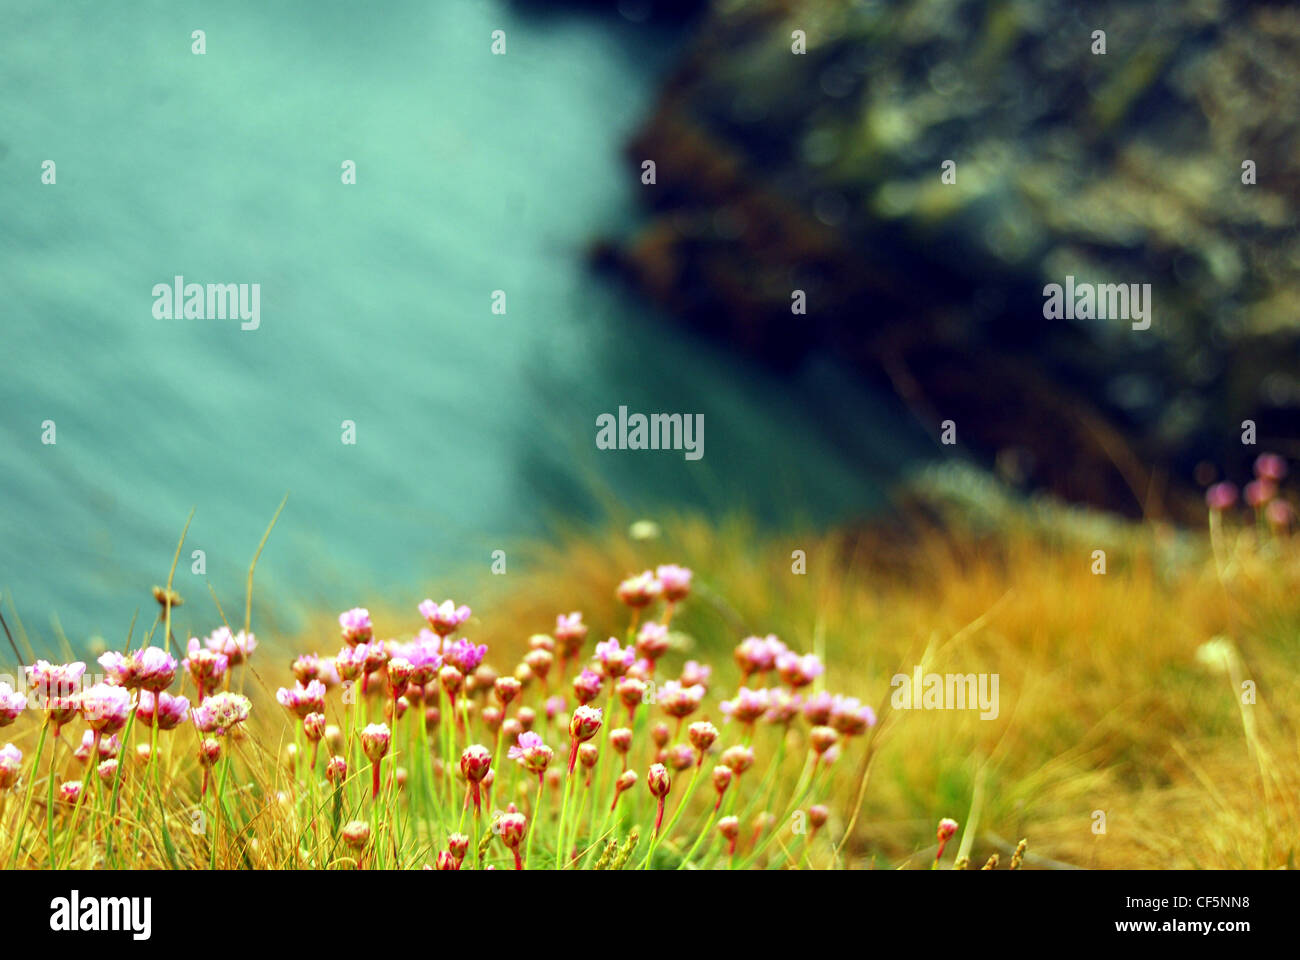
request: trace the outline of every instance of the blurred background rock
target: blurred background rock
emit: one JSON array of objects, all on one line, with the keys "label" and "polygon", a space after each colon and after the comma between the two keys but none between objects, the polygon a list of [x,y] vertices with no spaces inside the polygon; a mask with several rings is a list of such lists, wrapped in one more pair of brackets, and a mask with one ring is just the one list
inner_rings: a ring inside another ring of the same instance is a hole
[{"label": "blurred background rock", "polygon": [[[919,0],[904,2],[729,0],[702,12],[691,45],[626,151],[630,165],[655,160],[658,183],[640,188],[647,216],[637,231],[598,245],[593,254],[690,324],[779,369],[796,370],[809,353],[829,347],[871,382],[889,385],[936,436],[942,420],[954,419],[959,443],[1010,482],[1125,513],[1190,517],[1200,511],[1199,488],[1225,474],[1239,477],[1262,448],[1300,456],[1300,251],[1294,215],[1300,172],[1300,8],[1283,4]],[[1152,283],[1151,329],[1133,330],[1128,320],[1044,320],[1043,287],[1071,275],[1080,283]],[[1258,446],[1242,445],[1242,420],[1257,423]],[[790,312],[795,288],[807,293],[807,316]],[[956,162],[956,185],[941,183],[941,164]],[[806,34],[807,54],[792,54],[793,31]],[[1255,163],[1257,184],[1242,184],[1245,160]],[[1095,30],[1105,31],[1106,54],[1093,54]]]}]

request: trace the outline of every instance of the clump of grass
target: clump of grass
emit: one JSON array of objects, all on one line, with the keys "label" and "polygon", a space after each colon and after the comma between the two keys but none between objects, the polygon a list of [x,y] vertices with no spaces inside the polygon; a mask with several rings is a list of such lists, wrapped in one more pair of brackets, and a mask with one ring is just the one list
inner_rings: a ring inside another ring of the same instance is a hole
[{"label": "clump of grass", "polygon": [[[1293,864],[1300,825],[1296,706],[1300,701],[1300,550],[1256,496],[1256,522],[1243,524],[1219,489],[1206,537],[1152,524],[1042,523],[1040,508],[974,525],[932,503],[909,528],[796,536],[765,534],[741,519],[668,518],[599,532],[572,530],[515,558],[509,577],[484,577],[479,615],[451,603],[320,616],[300,639],[257,644],[247,603],[244,627],[190,639],[182,663],[154,645],[100,658],[109,683],[131,697],[84,684],[76,665],[37,664],[28,692],[0,691],[10,744],[0,748],[0,855],[9,866],[117,867],[627,869],[909,867],[1170,867],[1269,868]],[[922,672],[999,675],[998,714],[894,707],[892,677]],[[165,620],[180,600],[169,587],[160,600]],[[70,742],[85,724],[91,734],[79,754]],[[310,650],[333,633],[338,653]],[[614,571],[647,570],[621,581]]]}]

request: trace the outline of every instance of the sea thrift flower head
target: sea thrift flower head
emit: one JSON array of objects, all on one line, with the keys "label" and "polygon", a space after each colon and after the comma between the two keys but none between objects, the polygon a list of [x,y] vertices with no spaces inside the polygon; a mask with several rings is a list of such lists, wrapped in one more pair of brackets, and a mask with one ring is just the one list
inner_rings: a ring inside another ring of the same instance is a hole
[{"label": "sea thrift flower head", "polygon": [[1236,486],[1229,482],[1221,482],[1213,485],[1207,489],[1206,496],[1207,505],[1211,511],[1220,512],[1230,509],[1237,502],[1238,492]]},{"label": "sea thrift flower head", "polygon": [[373,628],[371,618],[368,609],[359,607],[345,611],[339,615],[338,620],[341,630],[342,639],[350,646],[355,646],[361,643],[369,643],[373,635]]},{"label": "sea thrift flower head", "polygon": [[355,851],[360,851],[364,849],[370,840],[371,830],[370,824],[364,820],[354,820],[347,823],[342,830],[342,836],[346,845]]},{"label": "sea thrift flower head", "polygon": [[625,791],[632,788],[637,782],[639,778],[637,773],[632,770],[626,770],[621,773],[617,779],[616,784],[616,792],[620,794]]},{"label": "sea thrift flower head", "polygon": [[836,697],[829,719],[829,725],[844,736],[854,736],[863,734],[876,723],[876,716],[871,707],[863,705],[855,698],[845,697]]},{"label": "sea thrift flower head", "polygon": [[637,678],[625,677],[618,681],[616,689],[620,700],[630,711],[634,711],[637,706],[644,700],[647,688],[646,682]]},{"label": "sea thrift flower head", "polygon": [[470,839],[467,835],[459,833],[453,833],[448,838],[447,852],[458,862],[463,860],[469,849]]},{"label": "sea thrift flower head", "polygon": [[102,654],[98,661],[105,671],[110,683],[130,689],[144,688],[153,691],[165,690],[174,679],[177,667],[176,660],[159,647],[148,647],[124,655],[116,650]]},{"label": "sea thrift flower head", "polygon": [[604,675],[613,678],[624,676],[636,660],[636,652],[634,647],[622,648],[617,638],[612,637],[596,645],[594,658]]},{"label": "sea thrift flower head", "polygon": [[305,686],[295,683],[294,688],[279,688],[276,695],[278,702],[296,716],[302,718],[314,713],[323,713],[326,693],[324,684],[317,680],[311,680]]},{"label": "sea thrift flower head", "polygon": [[366,662],[368,645],[361,644],[356,647],[347,647],[341,650],[334,659],[334,666],[342,682],[354,682],[361,676]]},{"label": "sea thrift flower head", "polygon": [[809,723],[814,726],[829,725],[831,715],[835,707],[835,699],[828,691],[820,691],[805,699],[803,703],[803,712]]},{"label": "sea thrift flower head", "polygon": [[674,564],[659,565],[655,572],[655,577],[659,582],[665,599],[674,603],[685,599],[690,593],[693,574],[691,570]]},{"label": "sea thrift flower head", "polygon": [[327,764],[326,771],[327,780],[334,786],[339,786],[346,780],[348,773],[348,764],[345,758],[341,756],[336,755],[331,757]]},{"label": "sea thrift flower head", "polygon": [[507,705],[515,699],[521,691],[522,685],[518,679],[508,676],[497,678],[493,686],[494,694],[503,707]]},{"label": "sea thrift flower head", "polygon": [[251,702],[242,695],[230,692],[221,692],[208,697],[201,704],[191,709],[191,718],[200,732],[225,735],[233,728],[247,719],[251,711]]},{"label": "sea thrift flower head", "polygon": [[330,724],[325,727],[324,740],[326,744],[332,753],[338,753],[343,749],[344,743],[344,737],[341,729],[338,725]]},{"label": "sea thrift flower head", "polygon": [[452,665],[462,673],[467,675],[471,673],[479,666],[487,652],[487,645],[476,645],[463,637],[448,646],[444,652],[444,662]]},{"label": "sea thrift flower head", "polygon": [[481,715],[484,723],[491,731],[495,732],[502,724],[504,717],[504,711],[497,705],[489,704],[482,708]]},{"label": "sea thrift flower head", "polygon": [[600,695],[603,681],[601,675],[589,669],[584,669],[573,681],[573,691],[579,704],[588,704]]},{"label": "sea thrift flower head", "polygon": [[711,772],[711,780],[715,790],[719,794],[719,803],[722,796],[730,785],[734,775],[732,769],[724,764],[720,764],[715,766]]},{"label": "sea thrift flower head", "polygon": [[513,850],[517,849],[525,837],[527,826],[527,819],[525,815],[516,811],[509,811],[497,819],[497,828],[504,845]]},{"label": "sea thrift flower head", "polygon": [[808,812],[809,822],[813,829],[817,830],[824,826],[829,818],[829,808],[821,803],[811,806]]},{"label": "sea thrift flower head", "polygon": [[27,707],[27,698],[24,694],[17,692],[7,683],[0,682],[0,727],[8,726],[14,722]]},{"label": "sea thrift flower head", "polygon": [[85,762],[89,760],[91,751],[94,743],[95,735],[93,730],[86,730],[83,734],[82,738],[78,746],[74,752],[74,757],[81,762]]},{"label": "sea thrift flower head", "polygon": [[546,770],[553,758],[553,751],[543,743],[541,736],[534,732],[528,731],[520,734],[517,739],[517,744],[508,749],[508,758],[520,761],[528,771],[540,776]]},{"label": "sea thrift flower head", "polygon": [[322,740],[326,736],[327,727],[325,714],[319,712],[314,712],[304,717],[302,722],[304,733],[308,742],[315,744]]},{"label": "sea thrift flower head", "polygon": [[739,818],[733,815],[721,818],[718,823],[718,829],[722,836],[732,843],[736,840],[739,832]]},{"label": "sea thrift flower head", "polygon": [[618,585],[616,593],[620,601],[630,607],[637,609],[647,606],[661,595],[663,587],[651,571],[647,570],[642,573],[624,580]]},{"label": "sea thrift flower head", "polygon": [[567,615],[562,614],[557,616],[556,625],[554,632],[559,651],[564,658],[571,658],[579,652],[587,636],[588,628],[582,621],[582,613],[574,612]]},{"label": "sea thrift flower head", "polygon": [[228,627],[220,626],[204,641],[208,649],[225,655],[230,666],[236,666],[246,661],[257,647],[257,642],[254,634],[241,631],[232,634]]},{"label": "sea thrift flower head", "polygon": [[150,743],[141,743],[136,746],[136,758],[139,765],[146,765],[152,754],[152,749]]},{"label": "sea thrift flower head", "polygon": [[156,693],[167,689],[175,678],[178,666],[177,660],[162,648],[150,646],[134,652],[130,657],[134,662],[135,685],[145,690]]},{"label": "sea thrift flower head", "polygon": [[935,858],[934,867],[937,867],[938,862],[942,856],[947,843],[956,834],[958,827],[958,823],[954,820],[950,818],[942,818],[939,823],[937,832],[938,844],[938,849]]},{"label": "sea thrift flower head", "polygon": [[734,653],[736,661],[745,677],[755,673],[765,673],[774,668],[776,656],[788,650],[774,633],[762,638],[755,636],[745,638],[735,649]]},{"label": "sea thrift flower head", "polygon": [[839,736],[835,729],[828,726],[818,726],[812,728],[809,735],[810,745],[816,754],[821,755],[835,745]]},{"label": "sea thrift flower head", "polygon": [[688,769],[696,764],[696,753],[688,744],[676,744],[667,751],[665,759],[668,766],[671,766],[673,770],[680,771]]},{"label": "sea thrift flower head", "polygon": [[470,783],[480,783],[489,771],[492,757],[490,751],[484,746],[476,744],[468,747],[463,751],[460,763],[460,769]]},{"label": "sea thrift flower head", "polygon": [[429,598],[419,604],[419,611],[425,618],[436,633],[441,637],[445,637],[455,632],[471,616],[471,609],[464,605],[457,607],[451,599],[445,600],[441,605],[435,604]]},{"label": "sea thrift flower head", "polygon": [[1295,518],[1295,512],[1287,500],[1275,499],[1269,503],[1265,509],[1265,517],[1269,524],[1277,530],[1285,531],[1291,526]]},{"label": "sea thrift flower head", "polygon": [[596,764],[599,754],[598,748],[593,742],[584,743],[579,746],[578,755],[579,761],[585,768],[590,769]]},{"label": "sea thrift flower head", "polygon": [[438,853],[435,862],[437,871],[452,871],[459,870],[460,866],[460,862],[448,851],[443,850]]},{"label": "sea thrift flower head", "polygon": [[132,703],[131,694],[124,688],[100,682],[83,691],[80,700],[83,717],[92,728],[104,735],[115,733],[124,727],[130,714]]},{"label": "sea thrift flower head", "polygon": [[368,675],[377,671],[384,667],[389,660],[390,655],[386,645],[378,641],[363,645],[358,645],[357,650],[364,650],[362,669],[363,674]]},{"label": "sea thrift flower head", "polygon": [[533,708],[526,706],[519,706],[516,711],[516,719],[520,725],[522,730],[531,730],[535,724],[536,718],[536,712]]},{"label": "sea thrift flower head", "polygon": [[543,650],[553,655],[556,649],[556,642],[552,636],[545,634],[532,634],[528,640],[528,644],[530,651],[537,650]]},{"label": "sea thrift flower head", "polygon": [[602,723],[602,710],[585,704],[576,708],[570,720],[569,731],[572,738],[578,743],[584,742],[594,737],[601,727]]},{"label": "sea thrift flower head", "polygon": [[771,708],[771,696],[767,689],[754,690],[742,686],[733,700],[721,702],[720,707],[723,713],[743,724],[753,724]]},{"label": "sea thrift flower head", "polygon": [[790,651],[786,651],[776,657],[776,668],[783,681],[794,689],[810,684],[825,671],[819,659],[813,653],[800,656]]},{"label": "sea thrift flower head", "polygon": [[711,722],[705,721],[691,723],[688,729],[688,734],[691,744],[700,755],[701,762],[704,755],[714,743],[718,736],[718,730]]},{"label": "sea thrift flower head", "polygon": [[464,679],[463,673],[454,666],[449,664],[443,666],[439,672],[439,680],[442,686],[447,693],[453,696],[461,689]]},{"label": "sea thrift flower head", "polygon": [[98,763],[97,772],[102,782],[107,784],[111,784],[116,776],[118,768],[119,762],[116,758],[110,758]]},{"label": "sea thrift flower head", "polygon": [[318,670],[315,678],[324,683],[327,690],[341,685],[341,680],[332,657],[318,659]]},{"label": "sea thrift flower head", "polygon": [[1284,458],[1276,454],[1270,453],[1263,453],[1256,460],[1254,464],[1254,472],[1260,479],[1278,483],[1287,475],[1287,466]]},{"label": "sea thrift flower head", "polygon": [[230,660],[224,653],[204,648],[198,639],[191,637],[188,642],[188,655],[181,665],[190,675],[200,690],[212,690],[218,685],[230,666]]},{"label": "sea thrift flower head", "polygon": [[1277,487],[1272,481],[1260,479],[1251,482],[1246,485],[1243,492],[1245,502],[1253,509],[1260,510],[1277,495]]},{"label": "sea thrift flower head", "polygon": [[43,660],[39,660],[26,668],[28,685],[36,699],[37,706],[47,714],[56,735],[61,726],[73,718],[79,709],[79,700],[77,695],[86,666],[84,662],[79,661],[63,665],[55,665]]},{"label": "sea thrift flower head", "polygon": [[199,761],[202,766],[211,768],[220,760],[222,749],[220,741],[213,738],[206,738],[201,742],[199,752]]},{"label": "sea thrift flower head", "polygon": [[705,687],[698,685],[684,688],[678,681],[668,681],[661,688],[658,695],[658,700],[665,713],[680,720],[698,709],[705,693]]},{"label": "sea thrift flower head", "polygon": [[554,658],[552,653],[544,649],[532,649],[525,655],[524,661],[535,676],[544,681],[551,668]]},{"label": "sea thrift flower head", "polygon": [[0,750],[0,790],[12,789],[17,782],[21,772],[21,765],[23,757],[21,750],[11,743],[7,743]]},{"label": "sea thrift flower head", "polygon": [[146,727],[156,726],[160,730],[173,730],[187,721],[190,716],[190,701],[185,697],[174,697],[168,693],[152,693],[142,688],[139,704],[135,707],[135,718]]},{"label": "sea thrift flower head", "polygon": [[651,737],[654,744],[658,747],[662,748],[666,746],[671,737],[671,732],[667,724],[658,721],[651,729]]},{"label": "sea thrift flower head", "polygon": [[753,764],[755,757],[752,747],[744,745],[736,745],[726,749],[721,756],[722,764],[728,767],[737,775],[745,773]]},{"label": "sea thrift flower head", "polygon": [[396,696],[401,696],[407,689],[413,669],[411,662],[404,657],[392,657],[387,664],[387,672],[390,691]]},{"label": "sea thrift flower head", "polygon": [[765,722],[777,725],[787,725],[799,715],[803,705],[802,697],[796,694],[792,694],[783,688],[770,689],[771,706],[763,718]]},{"label": "sea thrift flower head", "polygon": [[83,786],[81,781],[65,781],[59,785],[59,799],[66,804],[73,806],[77,804],[81,796]]},{"label": "sea thrift flower head", "polygon": [[630,748],[632,740],[633,732],[630,728],[623,727],[611,729],[609,737],[610,744],[615,751],[621,754],[626,754]]},{"label": "sea thrift flower head", "polygon": [[689,660],[684,664],[680,680],[683,687],[697,686],[708,686],[712,670],[710,666],[702,664],[694,660]]},{"label": "sea thrift flower head", "polygon": [[412,664],[410,683],[424,687],[432,683],[443,663],[442,652],[442,641],[437,635],[427,629],[422,629],[413,642],[407,646],[404,652],[405,658]]},{"label": "sea thrift flower head", "polygon": [[671,785],[671,778],[665,765],[661,763],[655,763],[650,766],[647,775],[647,785],[651,795],[661,799],[669,793]]},{"label": "sea thrift flower head", "polygon": [[296,680],[302,685],[317,678],[320,671],[320,662],[317,654],[306,654],[298,656],[293,662],[291,668]]},{"label": "sea thrift flower head", "polygon": [[555,695],[547,699],[544,706],[546,716],[548,721],[552,721],[564,711],[565,703],[563,696]]},{"label": "sea thrift flower head", "polygon": [[669,650],[668,627],[652,620],[642,625],[637,635],[635,647],[637,654],[653,663]]},{"label": "sea thrift flower head", "polygon": [[381,723],[373,723],[366,726],[360,735],[365,756],[373,763],[377,763],[388,753],[391,743],[391,731],[387,724]]}]

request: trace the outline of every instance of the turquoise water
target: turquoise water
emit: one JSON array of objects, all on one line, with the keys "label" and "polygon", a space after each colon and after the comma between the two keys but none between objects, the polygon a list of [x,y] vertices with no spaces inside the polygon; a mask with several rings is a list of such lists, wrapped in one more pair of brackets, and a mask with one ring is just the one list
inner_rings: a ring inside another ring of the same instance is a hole
[{"label": "turquoise water", "polygon": [[[291,496],[258,573],[268,592],[341,608],[381,594],[395,599],[439,594],[436,577],[542,531],[548,516],[594,514],[603,495],[650,512],[660,503],[752,508],[770,520],[830,519],[870,507],[917,438],[890,408],[850,387],[826,364],[778,381],[694,340],[586,269],[582,253],[593,236],[626,230],[635,215],[636,170],[618,150],[650,102],[678,38],[611,18],[472,0],[308,5],[309,19],[269,3],[61,3],[0,12],[0,305],[4,363],[0,387],[0,583],[33,633],[49,644],[56,615],[75,645],[98,633],[118,641],[136,608],[152,617],[148,588],[164,579],[185,515],[196,509],[177,583],[199,628],[212,626],[205,579],[238,611],[247,560],[282,495]],[[595,450],[595,417],[623,404],[634,410],[705,413],[705,457]],[[154,319],[152,287],[179,274],[198,283],[260,283],[261,328],[244,332],[236,320]],[[206,551],[206,578],[190,573],[189,549]],[[507,31],[507,56],[489,54],[492,30]],[[206,30],[206,55],[191,54],[191,30]],[[343,160],[356,161],[356,186],[339,182]],[[42,161],[57,162],[57,184],[41,184]],[[495,289],[507,292],[506,315],[489,310]],[[341,443],[343,420],[356,422],[356,445]],[[56,444],[41,443],[44,421],[55,421]]]}]

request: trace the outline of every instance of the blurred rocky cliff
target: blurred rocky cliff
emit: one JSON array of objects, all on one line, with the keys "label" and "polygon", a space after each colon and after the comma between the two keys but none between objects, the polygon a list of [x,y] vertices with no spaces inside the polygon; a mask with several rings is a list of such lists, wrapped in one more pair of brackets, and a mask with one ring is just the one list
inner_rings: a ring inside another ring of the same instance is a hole
[{"label": "blurred rocky cliff", "polygon": [[[636,234],[602,243],[595,254],[688,323],[772,365],[795,366],[812,349],[833,351],[871,380],[889,384],[938,437],[941,421],[955,420],[959,445],[1016,483],[1123,512],[1190,516],[1199,509],[1199,488],[1219,474],[1246,475],[1245,464],[1264,448],[1300,457],[1300,240],[1295,223],[1300,183],[1300,7],[1284,4],[920,0],[887,3],[838,0],[735,0],[715,3],[627,153],[633,170],[654,159],[657,183],[640,187],[648,217]],[[1152,284],[1151,328],[1136,331],[1128,320],[1044,319],[1044,285],[1075,283]],[[1257,423],[1258,446],[1243,446],[1241,422]],[[807,315],[791,314],[793,290],[806,291]],[[955,184],[942,183],[943,163],[955,161]],[[1256,184],[1242,183],[1246,160],[1254,161]],[[1094,53],[1097,30],[1105,32],[1105,54]],[[791,52],[802,35],[807,53]]]}]

